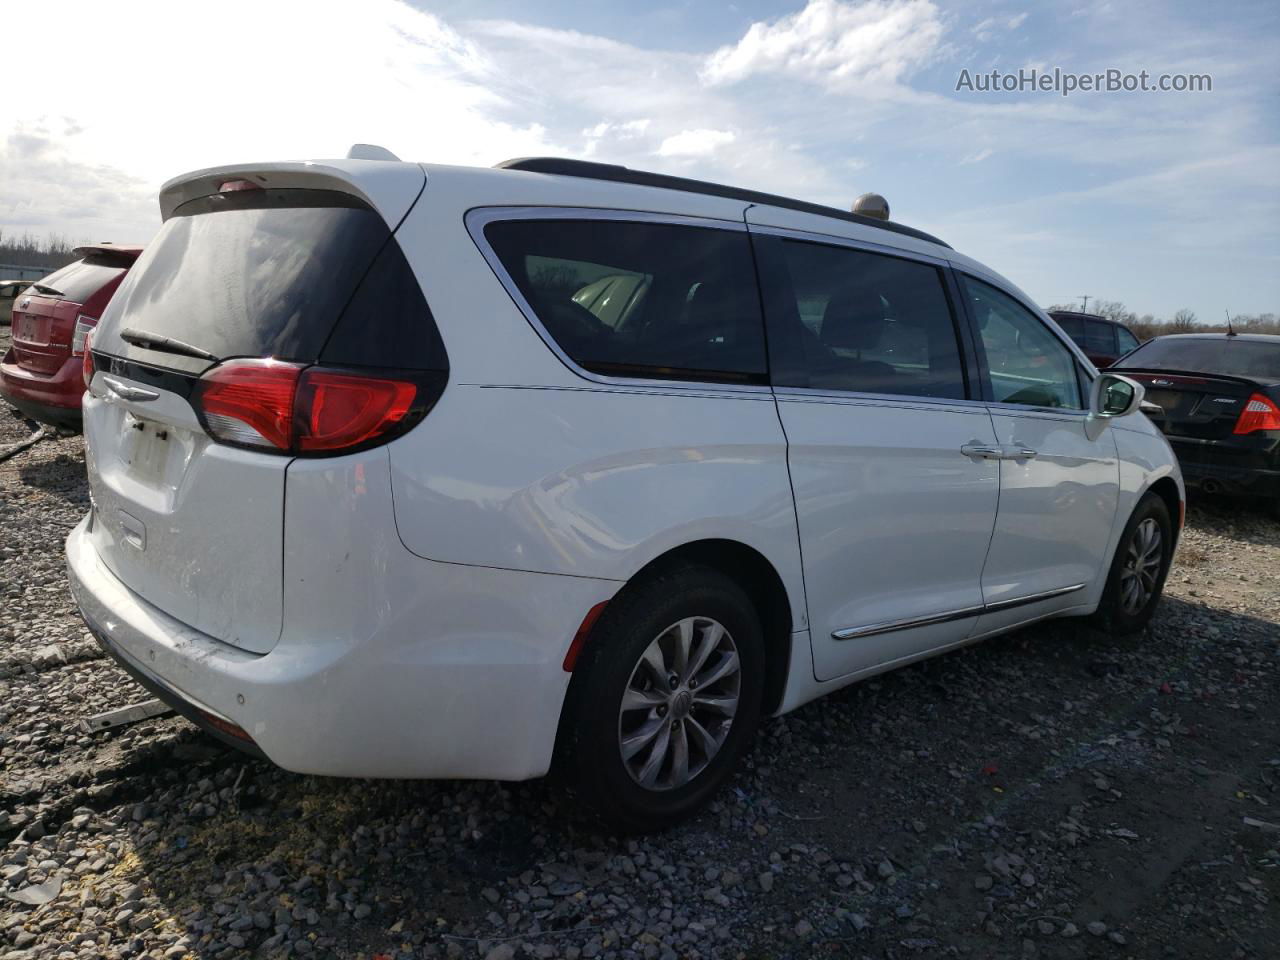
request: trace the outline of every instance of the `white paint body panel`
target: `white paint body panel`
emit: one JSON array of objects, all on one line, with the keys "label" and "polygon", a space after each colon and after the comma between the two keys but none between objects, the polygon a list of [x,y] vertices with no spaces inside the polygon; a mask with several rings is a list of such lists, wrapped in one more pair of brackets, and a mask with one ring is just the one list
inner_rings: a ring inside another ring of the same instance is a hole
[{"label": "white paint body panel", "polygon": [[382,449],[333,460],[295,462],[289,467],[284,596],[286,626],[279,641],[267,655],[254,655],[213,639],[143,600],[104,565],[82,523],[68,539],[68,561],[74,596],[85,614],[132,663],[196,703],[246,729],[272,761],[295,772],[342,776],[523,779],[547,772],[568,675],[561,665],[583,610],[612,595],[618,584],[584,577],[562,577],[434,563],[405,550],[395,532],[387,451]]},{"label": "white paint body panel", "polygon": [[[1140,414],[1104,424],[1084,417],[1032,419],[987,404],[854,395],[818,397],[762,388],[622,381],[585,375],[550,348],[467,230],[467,215],[483,208],[592,209],[624,215],[690,218],[738,231],[753,226],[837,237],[964,269],[1014,289],[984,266],[930,242],[842,220],[691,193],[541,174],[351,160],[224,167],[179,177],[163,188],[164,211],[226,179],[347,190],[369,201],[387,220],[426,294],[449,356],[451,378],[442,398],[423,423],[384,447],[326,460],[287,460],[212,445],[183,399],[166,395],[147,411],[104,396],[98,383],[84,405],[98,518],[77,527],[66,544],[73,591],[86,616],[128,662],[249,732],[272,760],[293,771],[350,776],[528,778],[548,770],[569,677],[561,664],[584,614],[669,550],[697,541],[724,538],[753,548],[773,566],[786,592],[792,631],[779,713],[861,678],[1041,617],[1094,609],[1121,529],[1141,494],[1166,476],[1182,484],[1169,445]],[[1086,584],[1072,595],[1016,609],[845,640],[831,637],[841,629],[945,613],[1070,584]],[[127,428],[129,416],[148,416],[174,433],[145,490],[121,466],[147,457]],[[110,510],[141,515],[161,565],[135,564]],[[965,457],[959,447],[974,441],[1035,445],[1040,456],[1025,464]]]},{"label": "white paint body panel", "polygon": [[846,640],[832,639],[833,631],[932,615],[982,605],[982,565],[996,520],[999,485],[998,463],[964,456],[959,448],[968,443],[994,443],[991,420],[984,407],[884,400],[779,395],[779,409],[789,443],[789,459],[803,555],[817,678],[827,680],[966,636],[973,622],[958,621]]}]

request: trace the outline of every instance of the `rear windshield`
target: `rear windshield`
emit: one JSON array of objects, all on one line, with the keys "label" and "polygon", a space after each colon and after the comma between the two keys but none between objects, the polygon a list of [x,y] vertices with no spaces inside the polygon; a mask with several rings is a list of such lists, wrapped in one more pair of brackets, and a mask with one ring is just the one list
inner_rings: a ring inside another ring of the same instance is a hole
[{"label": "rear windshield", "polygon": [[92,256],[74,262],[37,281],[31,281],[38,286],[33,293],[83,304],[104,286],[119,277],[128,267],[117,258],[102,256]]},{"label": "rear windshield", "polygon": [[1280,341],[1270,342],[1223,337],[1219,338],[1201,339],[1157,338],[1138,348],[1117,364],[1118,368],[1141,368],[1272,379],[1280,379]]},{"label": "rear windshield", "polygon": [[[123,284],[96,340],[106,348],[110,335],[129,330],[187,343],[223,360],[234,357],[266,357],[305,362],[331,358],[326,350],[331,338],[347,345],[353,356],[332,358],[360,365],[440,368],[444,356],[424,296],[382,216],[354,197],[334,191],[284,189],[239,191],[191,200],[174,211]],[[116,350],[148,362],[160,362],[155,352],[122,344]],[[345,308],[354,300],[360,304],[359,316]]]}]

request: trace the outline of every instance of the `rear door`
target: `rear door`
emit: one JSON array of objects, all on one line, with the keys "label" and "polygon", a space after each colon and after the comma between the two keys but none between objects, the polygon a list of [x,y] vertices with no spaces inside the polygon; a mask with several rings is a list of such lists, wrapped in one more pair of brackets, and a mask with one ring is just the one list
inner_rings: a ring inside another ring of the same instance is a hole
[{"label": "rear door", "polygon": [[[324,359],[337,343],[356,360],[367,344],[379,342],[378,313],[343,309],[369,285],[385,285],[384,260],[393,255],[403,260],[384,215],[356,196],[333,189],[240,189],[191,199],[173,212],[114,297],[91,341],[96,372],[83,408],[93,512],[90,537],[103,563],[137,594],[191,627],[246,650],[265,653],[276,643],[282,624],[282,545],[288,456],[252,449],[253,431],[227,434],[246,443],[214,442],[199,420],[193,400],[201,374],[232,358],[271,359],[305,364]],[[396,223],[422,190],[422,170],[404,164]]]},{"label": "rear door", "polygon": [[998,464],[980,453],[995,446],[991,417],[972,393],[945,264],[753,226],[770,334],[770,360],[778,410],[788,443],[788,458],[801,545],[816,678],[826,681],[964,640],[982,606],[981,573],[996,516],[999,488]]},{"label": "rear door", "polygon": [[984,632],[1063,609],[1080,601],[1080,592],[1102,572],[1118,501],[1119,467],[1115,439],[1106,421],[1093,420],[1087,415],[1084,386],[1076,356],[1040,317],[1008,291],[962,273],[958,278],[973,325],[1000,453],[1000,505],[982,579],[986,611],[977,629]]}]

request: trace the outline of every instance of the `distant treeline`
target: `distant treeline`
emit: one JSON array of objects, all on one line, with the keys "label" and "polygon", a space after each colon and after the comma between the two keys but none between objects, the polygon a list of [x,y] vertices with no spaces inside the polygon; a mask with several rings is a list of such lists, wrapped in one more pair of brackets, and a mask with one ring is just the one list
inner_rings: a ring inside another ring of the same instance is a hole
[{"label": "distant treeline", "polygon": [[[1131,329],[1141,341],[1168,334],[1193,332],[1198,333],[1227,332],[1226,315],[1217,321],[1201,322],[1193,311],[1184,308],[1176,312],[1172,318],[1156,318],[1153,314],[1138,315],[1117,301],[1096,301],[1089,305],[1088,313],[1104,316],[1124,324]],[[1260,333],[1280,335],[1280,315],[1269,313],[1231,315],[1231,328],[1238,333]],[[1080,311],[1080,304],[1059,304],[1046,308],[1050,310]]]},{"label": "distant treeline", "polygon": [[0,263],[54,269],[71,262],[74,258],[72,251],[75,244],[61,235],[51,234],[43,239],[38,239],[28,232],[19,236],[7,235],[0,227]]}]

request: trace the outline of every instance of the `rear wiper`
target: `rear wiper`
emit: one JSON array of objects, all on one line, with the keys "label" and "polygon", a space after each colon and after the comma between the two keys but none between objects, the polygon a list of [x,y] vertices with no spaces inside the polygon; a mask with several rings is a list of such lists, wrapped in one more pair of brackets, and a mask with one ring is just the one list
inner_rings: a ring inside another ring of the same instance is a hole
[{"label": "rear wiper", "polygon": [[46,295],[60,297],[64,297],[65,294],[51,287],[38,283],[33,283],[30,287]]},{"label": "rear wiper", "polygon": [[119,336],[128,343],[160,352],[164,352],[217,362],[218,357],[200,348],[169,337],[126,328],[120,332]]}]

